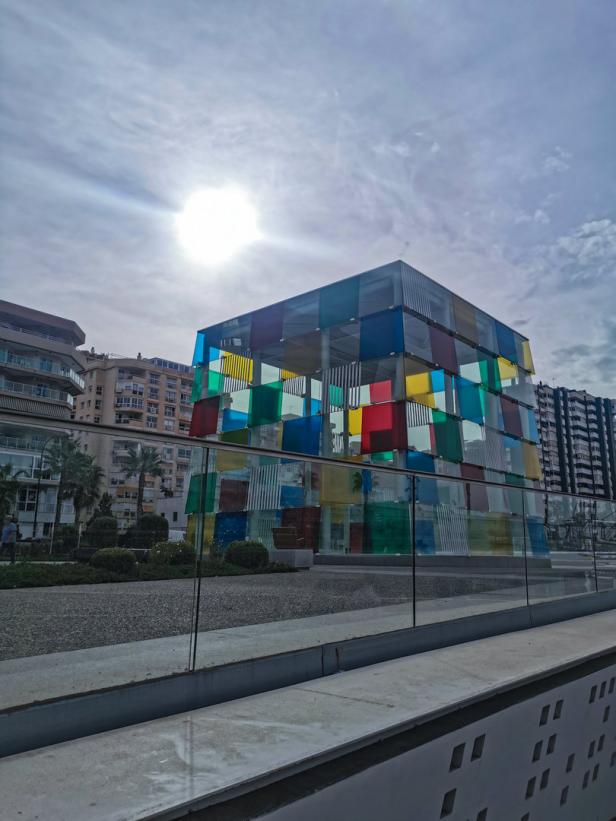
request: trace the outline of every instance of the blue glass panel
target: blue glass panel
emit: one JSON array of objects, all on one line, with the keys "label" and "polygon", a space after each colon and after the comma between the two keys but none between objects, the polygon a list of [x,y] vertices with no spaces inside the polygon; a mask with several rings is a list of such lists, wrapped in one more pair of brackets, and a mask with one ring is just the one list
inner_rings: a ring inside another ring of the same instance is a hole
[{"label": "blue glass panel", "polygon": [[481,424],[484,420],[480,393],[477,385],[472,382],[461,377],[455,377],[455,381],[457,390],[459,413],[464,419]]},{"label": "blue glass panel", "polygon": [[[539,438],[537,426],[536,422],[536,418],[534,410],[527,409],[528,421],[529,437],[528,437],[530,441],[537,442]],[[523,409],[520,411],[523,412]]]},{"label": "blue glass panel", "polygon": [[432,391],[436,393],[437,392],[445,392],[445,372],[442,370],[436,370],[431,372],[431,377]]},{"label": "blue glass panel", "polygon": [[517,362],[518,360],[514,333],[511,328],[508,327],[497,321],[495,321],[495,325],[498,347],[498,353],[513,362]]},{"label": "blue glass panel", "polygon": [[434,527],[432,519],[417,519],[415,527],[415,533],[416,543],[415,541],[416,552],[420,554],[435,554],[435,548]]},{"label": "blue glass panel", "polygon": [[541,520],[529,518],[527,521],[528,535],[531,548],[533,555],[545,555],[549,554],[549,550],[546,538],[545,530],[543,522]]},{"label": "blue glass panel", "polygon": [[416,451],[407,451],[407,469],[422,472],[426,472],[435,473],[435,466],[433,457],[428,454]]},{"label": "blue glass panel", "polygon": [[322,404],[321,400],[316,399],[312,399],[305,398],[304,403],[304,416],[316,416],[321,410]]},{"label": "blue glass panel", "polygon": [[198,332],[196,340],[195,345],[192,363],[194,367],[195,366],[204,363],[205,349],[205,336],[202,332]]},{"label": "blue glass panel", "polygon": [[294,507],[296,508],[304,506],[304,489],[301,487],[283,485],[281,487],[280,506],[284,508]]},{"label": "blue glass panel", "polygon": [[437,480],[433,479],[417,478],[416,483],[416,488],[417,502],[420,503],[434,506],[439,504],[439,500]]},{"label": "blue glass panel", "polygon": [[404,336],[402,310],[398,308],[367,316],[361,319],[360,336],[360,360],[364,360],[385,357],[392,353],[401,353],[404,348]]},{"label": "blue glass panel", "polygon": [[248,427],[248,414],[230,409],[224,409],[222,419],[222,431],[224,432],[242,429]]},{"label": "blue glass panel", "polygon": [[320,437],[322,424],[322,416],[312,416],[293,419],[283,422],[283,427],[282,448],[284,451],[302,453],[315,455],[319,454]]},{"label": "blue glass panel", "polygon": [[233,541],[245,539],[246,534],[247,514],[235,512],[233,513],[219,513],[216,515],[214,531],[214,541],[220,545],[225,546]]}]

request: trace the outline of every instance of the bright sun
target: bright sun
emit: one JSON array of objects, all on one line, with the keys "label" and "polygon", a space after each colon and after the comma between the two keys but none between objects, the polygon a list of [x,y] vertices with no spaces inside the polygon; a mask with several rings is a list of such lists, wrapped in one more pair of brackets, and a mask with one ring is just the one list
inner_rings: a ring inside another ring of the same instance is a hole
[{"label": "bright sun", "polygon": [[196,262],[208,265],[214,265],[225,262],[247,245],[260,238],[257,222],[257,212],[244,191],[236,186],[216,189],[210,188],[196,192],[190,196],[183,210],[176,218],[176,224],[179,241],[189,256]]}]

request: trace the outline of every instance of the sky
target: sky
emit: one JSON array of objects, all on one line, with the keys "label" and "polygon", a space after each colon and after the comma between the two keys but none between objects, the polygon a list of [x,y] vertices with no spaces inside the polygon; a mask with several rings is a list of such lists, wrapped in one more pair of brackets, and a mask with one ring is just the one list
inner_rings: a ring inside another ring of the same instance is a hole
[{"label": "sky", "polygon": [[[98,351],[190,361],[196,329],[400,257],[530,338],[539,380],[616,398],[616,9],[612,0],[439,0],[105,0],[0,0],[3,22],[0,44],[0,297],[76,320]],[[258,210],[262,238],[223,265],[208,267],[190,261],[178,244],[175,217],[194,190],[231,184],[245,188]]]}]

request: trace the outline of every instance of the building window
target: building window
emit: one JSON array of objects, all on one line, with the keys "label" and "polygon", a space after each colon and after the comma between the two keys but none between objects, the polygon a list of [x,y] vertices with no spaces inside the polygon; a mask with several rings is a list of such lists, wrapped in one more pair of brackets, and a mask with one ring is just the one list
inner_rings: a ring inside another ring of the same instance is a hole
[{"label": "building window", "polygon": [[173,522],[177,522],[178,520],[178,515],[177,511],[173,511],[172,516],[172,520]]},{"label": "building window", "polygon": [[102,407],[102,400],[98,399],[100,400],[95,400],[95,409],[100,410]]},{"label": "building window", "polygon": [[148,413],[155,415],[158,413],[158,406],[154,404],[148,403],[147,408]]},{"label": "building window", "polygon": [[99,416],[94,416],[94,423],[99,424],[101,420],[101,417]]},{"label": "building window", "polygon": [[164,419],[164,430],[167,431],[173,431],[174,429],[174,420],[170,419]]},{"label": "building window", "polygon": [[177,400],[177,393],[174,391],[169,391],[169,390],[165,392],[165,401],[168,402],[174,402],[174,404]]},{"label": "building window", "polygon": [[167,417],[174,417],[175,415],[175,407],[166,405],[164,409],[164,416]]},{"label": "building window", "polygon": [[80,409],[84,409],[85,405],[85,401],[81,401],[80,404]]},{"label": "building window", "polygon": [[89,384],[88,388],[88,392],[91,393],[93,389],[93,388],[92,384]]},{"label": "building window", "polygon": [[150,373],[149,376],[149,381],[150,385],[158,385],[160,382],[160,375],[155,373]]},{"label": "building window", "polygon": [[157,424],[157,417],[148,415],[147,417],[146,424],[148,428],[156,428]]},{"label": "building window", "polygon": [[101,396],[103,393],[103,386],[97,385],[96,388],[96,395]]},{"label": "building window", "polygon": [[153,388],[151,387],[148,394],[149,398],[158,400],[159,398],[159,392],[158,388]]}]

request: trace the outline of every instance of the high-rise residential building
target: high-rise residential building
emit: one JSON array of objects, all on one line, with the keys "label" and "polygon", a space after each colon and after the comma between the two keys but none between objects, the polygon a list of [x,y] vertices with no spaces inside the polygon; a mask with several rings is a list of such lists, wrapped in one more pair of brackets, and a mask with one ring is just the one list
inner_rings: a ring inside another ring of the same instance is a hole
[{"label": "high-rise residential building", "polygon": [[541,382],[536,386],[537,410],[537,419],[540,438],[540,456],[546,489],[606,498],[616,498],[616,445],[614,417],[616,412],[616,400],[592,396],[584,391],[550,386]]},{"label": "high-rise residential building", "polygon": [[[191,416],[191,394],[193,382],[193,370],[191,366],[159,358],[122,358],[90,351],[86,356],[84,393],[76,399],[75,420],[144,431],[143,444],[156,447],[162,459],[163,478],[147,477],[144,499],[144,512],[154,512],[156,501],[161,493],[183,497],[185,488],[185,476],[190,464],[191,447],[173,444],[161,445],[159,441],[147,443],[147,432],[151,431],[188,436]],[[121,432],[117,435],[83,434],[88,450],[103,469],[106,477],[106,489],[114,498],[113,509],[122,530],[135,523],[137,499],[137,476],[126,476],[125,466],[131,450],[137,446],[134,440],[122,437]]]},{"label": "high-rise residential building", "polygon": [[[69,419],[74,408],[76,396],[83,391],[85,382],[80,374],[85,365],[84,354],[75,348],[86,340],[83,330],[72,320],[0,300],[0,412],[25,412],[60,419]],[[36,522],[36,536],[49,534],[55,514],[58,478],[39,471],[48,437],[38,429],[22,424],[18,426],[0,421],[0,466],[11,465],[21,485],[16,510],[23,537],[31,536]],[[72,521],[72,505],[64,502],[60,522]]]},{"label": "high-rise residential building", "polygon": [[[352,488],[340,468],[320,464],[311,470],[291,465],[290,454],[319,455],[367,466],[402,467],[435,475],[494,481],[514,487],[535,486],[541,475],[536,445],[532,359],[528,339],[399,260],[384,266],[198,331],[195,353],[195,398],[191,434],[280,452],[281,464],[259,463],[241,465],[223,452],[211,459],[205,497],[208,533],[220,544],[249,535],[269,542],[268,529],[294,524],[313,545],[318,531],[322,550],[341,542],[337,534],[347,533],[341,549],[348,549],[356,533],[372,552],[408,552],[408,476],[391,472],[391,488],[383,475],[356,474]],[[465,552],[477,529],[461,484],[424,480],[420,485],[424,498],[443,495],[440,521],[430,518],[438,506],[428,505],[417,521],[418,544],[424,553],[442,546]],[[485,546],[508,552],[519,539],[508,531],[504,511],[520,504],[520,493],[473,493],[472,505],[490,524]],[[197,503],[197,491],[189,496],[189,508]]]}]

